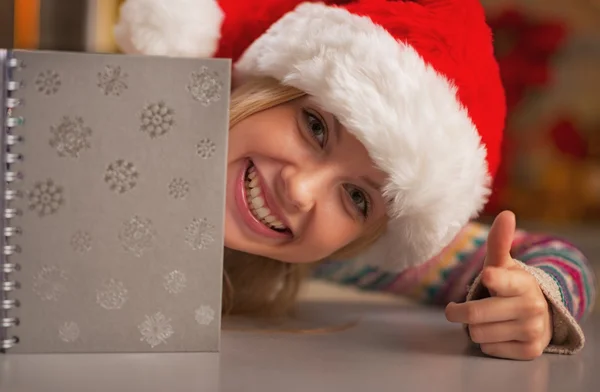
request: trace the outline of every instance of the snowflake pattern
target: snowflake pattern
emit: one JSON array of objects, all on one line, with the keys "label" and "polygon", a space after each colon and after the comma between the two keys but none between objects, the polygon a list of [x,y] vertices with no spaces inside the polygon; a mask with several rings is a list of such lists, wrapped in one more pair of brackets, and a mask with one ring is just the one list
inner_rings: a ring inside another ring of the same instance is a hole
[{"label": "snowflake pattern", "polygon": [[213,142],[209,139],[203,139],[198,142],[197,146],[197,153],[200,157],[204,159],[208,159],[212,157],[216,151],[216,146],[214,142]]},{"label": "snowflake pattern", "polygon": [[32,190],[28,192],[29,209],[37,212],[38,216],[42,217],[56,213],[64,203],[63,188],[50,179],[43,181],[39,181],[35,183]]},{"label": "snowflake pattern", "polygon": [[178,294],[182,292],[185,288],[187,284],[187,279],[184,273],[178,270],[174,270],[164,276],[164,286],[167,292],[171,294]]},{"label": "snowflake pattern", "polygon": [[186,242],[192,249],[197,250],[202,250],[207,248],[210,244],[214,242],[213,232],[215,228],[212,224],[210,224],[206,218],[199,219],[195,218],[186,228]]},{"label": "snowflake pattern", "polygon": [[98,78],[97,85],[102,91],[105,95],[120,96],[128,87],[127,82],[128,74],[122,70],[120,66],[111,65],[107,65],[102,72],[98,72]]},{"label": "snowflake pattern", "polygon": [[128,297],[128,290],[125,288],[123,283],[114,279],[109,279],[103,283],[102,287],[96,291],[96,302],[103,308],[109,310],[121,309],[126,302]]},{"label": "snowflake pattern", "polygon": [[58,334],[60,339],[65,342],[70,343],[75,341],[79,338],[80,334],[80,329],[77,323],[73,322],[66,322],[60,326],[58,330]]},{"label": "snowflake pattern", "polygon": [[75,251],[79,253],[85,253],[90,251],[92,246],[92,238],[90,232],[79,230],[73,234],[70,241],[71,248]]},{"label": "snowflake pattern", "polygon": [[148,134],[152,139],[163,135],[172,130],[175,124],[174,117],[174,110],[162,101],[145,106],[141,114],[141,123],[140,130],[143,132]]},{"label": "snowflake pattern", "polygon": [[188,195],[189,191],[189,183],[185,180],[181,178],[175,178],[170,182],[168,187],[169,195],[176,199],[184,199]]},{"label": "snowflake pattern", "polygon": [[124,223],[119,235],[119,239],[124,249],[130,252],[137,257],[142,257],[145,252],[152,248],[156,235],[156,233],[151,220],[139,217],[140,216],[135,216]]},{"label": "snowflake pattern", "polygon": [[71,118],[65,115],[57,126],[51,126],[50,129],[52,136],[49,143],[52,148],[55,149],[60,157],[68,157],[77,158],[83,150],[88,149],[91,147],[89,139],[92,134],[91,128],[85,125],[84,120],[80,117]]},{"label": "snowflake pattern", "polygon": [[104,180],[112,191],[119,193],[124,193],[130,190],[136,186],[139,176],[139,174],[134,164],[122,159],[118,159],[108,165],[105,175]]},{"label": "snowflake pattern", "polygon": [[195,319],[198,324],[206,326],[210,324],[215,318],[215,312],[210,306],[206,305],[201,305],[200,307],[195,310]]},{"label": "snowflake pattern", "polygon": [[140,340],[149,344],[152,349],[160,344],[166,344],[168,338],[169,338],[174,334],[174,330],[171,324],[171,319],[166,317],[162,312],[157,312],[150,316],[146,315],[145,320],[138,325],[138,328],[142,336]]},{"label": "snowflake pattern", "polygon": [[32,288],[34,293],[39,296],[40,299],[44,301],[57,301],[67,290],[66,286],[68,278],[66,272],[55,266],[42,266],[42,268],[34,275]]},{"label": "snowflake pattern", "polygon": [[56,94],[59,90],[61,86],[61,80],[60,75],[55,71],[51,70],[47,70],[39,73],[36,78],[34,82],[37,91],[43,94],[47,95],[51,95]]},{"label": "snowflake pattern", "polygon": [[213,102],[220,100],[221,96],[221,92],[223,85],[217,72],[212,72],[206,67],[202,67],[199,71],[193,72],[190,76],[190,80],[187,86],[187,90],[192,96],[194,100],[199,101],[203,106],[208,106]]}]

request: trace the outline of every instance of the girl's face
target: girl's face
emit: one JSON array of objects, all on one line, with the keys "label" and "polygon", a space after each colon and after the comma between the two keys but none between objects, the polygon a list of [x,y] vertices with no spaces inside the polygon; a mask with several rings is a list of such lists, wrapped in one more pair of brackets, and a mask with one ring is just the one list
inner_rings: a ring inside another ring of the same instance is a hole
[{"label": "girl's face", "polygon": [[308,97],[295,100],[255,114],[239,122],[230,130],[227,177],[225,225],[225,245],[229,248],[286,262],[312,262],[325,258],[356,239],[372,227],[386,212],[380,189],[385,177],[383,172],[375,168],[364,146],[339,123],[334,116],[321,110]]}]

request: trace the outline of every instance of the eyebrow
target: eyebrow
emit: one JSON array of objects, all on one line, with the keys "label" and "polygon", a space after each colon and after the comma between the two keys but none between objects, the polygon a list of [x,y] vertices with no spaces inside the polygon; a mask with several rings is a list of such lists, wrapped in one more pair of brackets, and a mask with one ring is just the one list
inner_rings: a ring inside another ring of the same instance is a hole
[{"label": "eyebrow", "polygon": [[382,187],[382,185],[374,181],[370,178],[366,176],[361,176],[361,179],[366,182],[366,183],[377,191],[380,192]]}]

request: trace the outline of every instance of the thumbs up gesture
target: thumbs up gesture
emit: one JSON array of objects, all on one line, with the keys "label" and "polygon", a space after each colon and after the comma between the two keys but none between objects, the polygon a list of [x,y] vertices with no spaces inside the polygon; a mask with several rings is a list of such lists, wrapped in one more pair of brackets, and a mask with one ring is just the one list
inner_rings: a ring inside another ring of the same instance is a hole
[{"label": "thumbs up gesture", "polygon": [[488,290],[491,296],[487,298],[459,303],[450,303],[446,308],[446,318],[451,322],[467,324],[471,339],[480,345],[482,351],[491,356],[511,359],[530,360],[540,356],[551,340],[553,331],[551,309],[535,278],[518,264],[509,254],[515,231],[515,215],[508,211],[504,211],[497,216],[488,235],[487,250],[482,273],[481,282]]}]

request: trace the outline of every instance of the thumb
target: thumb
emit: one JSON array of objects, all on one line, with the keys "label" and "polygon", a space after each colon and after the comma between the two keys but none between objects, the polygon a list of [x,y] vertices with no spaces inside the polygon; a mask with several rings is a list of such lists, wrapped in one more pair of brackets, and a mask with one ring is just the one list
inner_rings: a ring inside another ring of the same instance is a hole
[{"label": "thumb", "polygon": [[503,211],[496,217],[488,234],[486,258],[485,257],[484,267],[490,266],[499,267],[508,267],[513,265],[512,259],[510,252],[515,233],[516,219],[514,214],[510,211]]}]

